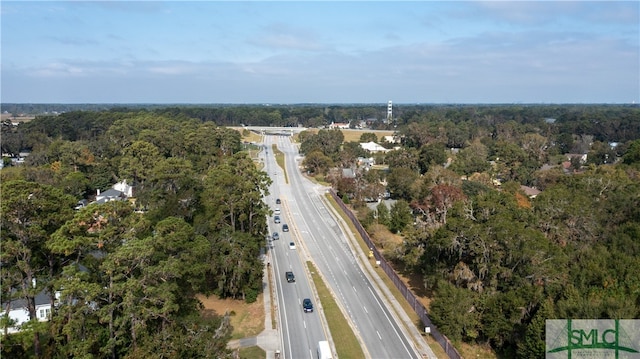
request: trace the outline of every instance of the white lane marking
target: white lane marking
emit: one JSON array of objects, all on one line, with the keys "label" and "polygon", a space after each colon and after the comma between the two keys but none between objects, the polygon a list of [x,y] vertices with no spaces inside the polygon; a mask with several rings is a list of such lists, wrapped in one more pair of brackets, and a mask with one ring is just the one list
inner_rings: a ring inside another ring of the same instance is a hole
[{"label": "white lane marking", "polygon": [[[407,347],[404,342],[403,338],[397,330],[395,326],[392,324],[396,323],[390,319],[385,310],[385,309],[377,298],[372,289],[369,287],[371,294],[379,306],[382,312],[386,318],[389,323],[390,323],[393,330],[397,336],[400,340],[401,343],[404,348],[410,355],[411,357],[411,352]],[[380,336],[379,332],[377,336]]]}]

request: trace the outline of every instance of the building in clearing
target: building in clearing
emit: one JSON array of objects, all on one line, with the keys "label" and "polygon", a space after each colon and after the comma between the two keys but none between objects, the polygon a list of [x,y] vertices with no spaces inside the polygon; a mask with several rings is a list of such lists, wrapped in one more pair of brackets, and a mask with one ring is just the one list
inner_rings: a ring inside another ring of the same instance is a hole
[{"label": "building in clearing", "polygon": [[361,147],[366,150],[372,153],[376,153],[381,152],[385,153],[389,151],[391,151],[390,150],[374,142],[369,142],[365,143],[360,143]]},{"label": "building in clearing", "polygon": [[349,129],[350,125],[349,123],[337,123],[331,122],[330,126],[329,124],[329,129]]}]

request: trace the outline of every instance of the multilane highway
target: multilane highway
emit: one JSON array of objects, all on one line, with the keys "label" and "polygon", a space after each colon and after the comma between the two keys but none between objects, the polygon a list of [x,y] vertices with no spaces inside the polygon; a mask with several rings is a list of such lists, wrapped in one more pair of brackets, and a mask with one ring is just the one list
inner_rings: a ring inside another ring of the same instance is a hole
[{"label": "multilane highway", "polygon": [[[281,336],[281,359],[316,358],[317,343],[327,339],[318,304],[306,273],[306,265],[299,252],[301,250],[300,239],[296,237],[295,226],[288,211],[288,203],[285,198],[290,197],[289,187],[284,181],[284,172],[276,163],[271,147],[271,139],[278,138],[274,136],[266,136],[264,144],[266,149],[263,151],[265,164],[264,170],[269,174],[273,181],[270,191],[270,196],[265,199],[272,209],[279,207],[281,211],[281,223],[275,223],[273,216],[269,219],[270,233],[279,232],[279,239],[274,241],[271,237],[268,244],[269,252],[267,257],[274,274],[277,299],[276,303],[277,315]],[[303,312],[302,302],[304,298],[311,298],[315,311],[308,313]],[[287,282],[284,274],[288,271],[292,271],[295,276],[295,282],[291,283]],[[282,224],[288,224],[291,229],[287,232],[282,232]],[[290,249],[289,242],[296,243],[296,249]],[[277,197],[282,199],[282,204],[276,204]]]},{"label": "multilane highway", "polygon": [[[321,199],[326,189],[316,185],[303,177],[300,171],[298,149],[287,136],[264,136],[267,150],[265,169],[274,180],[269,200],[282,199],[282,218],[289,224],[291,231],[282,235],[280,241],[275,241],[273,252],[277,282],[279,301],[284,353],[286,358],[306,358],[305,351],[314,358],[317,341],[330,337],[322,330],[321,312],[303,313],[301,303],[302,297],[310,297],[318,306],[305,276],[304,255],[309,255],[325,279],[356,330],[356,334],[363,344],[366,356],[372,358],[420,358],[404,328],[399,323],[393,312],[389,310],[373,284],[361,269],[347,242],[346,236]],[[271,148],[271,143],[276,143],[279,150],[285,153],[286,167],[289,184],[285,183],[284,175],[276,164]],[[287,283],[283,273],[290,269],[297,275],[295,284]],[[293,239],[296,244],[297,250],[290,250],[287,243]]]}]

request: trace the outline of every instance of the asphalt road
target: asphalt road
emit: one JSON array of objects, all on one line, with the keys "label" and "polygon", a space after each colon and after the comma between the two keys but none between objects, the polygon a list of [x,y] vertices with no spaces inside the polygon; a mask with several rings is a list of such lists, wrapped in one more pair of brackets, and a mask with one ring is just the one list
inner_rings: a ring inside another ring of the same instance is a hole
[{"label": "asphalt road", "polygon": [[[270,248],[269,258],[275,277],[275,288],[277,295],[277,317],[280,325],[282,346],[281,358],[316,358],[317,342],[327,340],[321,311],[308,277],[304,258],[301,254],[300,238],[297,238],[297,232],[289,214],[287,200],[290,196],[289,187],[285,182],[284,173],[276,163],[271,147],[272,141],[281,137],[265,136],[265,170],[273,180],[273,184],[270,189],[270,195],[266,200],[272,209],[281,208],[281,223],[275,223],[273,217],[269,219],[270,233],[279,232],[279,240],[269,240]],[[302,305],[303,298],[310,298],[314,306],[314,311],[310,313],[304,313]],[[284,273],[288,271],[293,271],[296,280],[292,283],[287,282]],[[283,232],[281,226],[286,223],[292,229],[288,232]],[[296,249],[290,249],[289,242],[296,243]],[[277,206],[275,198],[281,198],[283,202]]]},{"label": "asphalt road", "polygon": [[[326,189],[314,184],[303,177],[298,166],[299,157],[297,147],[285,136],[265,136],[268,151],[265,169],[274,180],[271,197],[282,199],[282,216],[291,228],[291,232],[281,233],[281,239],[274,244],[276,270],[281,279],[278,284],[278,295],[284,298],[277,301],[285,309],[281,315],[283,331],[284,348],[289,348],[291,353],[284,353],[287,358],[306,358],[305,350],[315,356],[316,342],[327,337],[316,326],[323,325],[317,314],[302,313],[300,298],[312,296],[308,282],[300,278],[305,273],[301,256],[308,255],[313,261],[336,296],[337,300],[355,328],[368,358],[420,358],[402,326],[398,324],[398,320],[358,264],[348,245],[346,236],[322,202],[321,197]],[[276,164],[271,148],[274,142],[285,155],[289,184],[285,183],[283,174]],[[284,277],[285,270],[293,270],[297,279],[295,284],[287,283]],[[294,250],[288,249],[288,242],[293,238],[298,248]]]}]

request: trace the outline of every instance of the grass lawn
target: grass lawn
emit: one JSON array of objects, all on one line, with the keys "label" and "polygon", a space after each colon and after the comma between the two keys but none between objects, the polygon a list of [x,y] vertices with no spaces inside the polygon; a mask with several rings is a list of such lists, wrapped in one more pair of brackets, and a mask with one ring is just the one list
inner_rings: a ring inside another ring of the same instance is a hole
[{"label": "grass lawn", "polygon": [[242,348],[239,351],[239,358],[242,359],[265,359],[266,357],[266,353],[264,350],[257,346],[250,346],[252,347]]},{"label": "grass lawn", "polygon": [[[374,133],[378,139],[378,143],[382,142],[383,136],[390,136],[394,134],[394,131],[372,130],[364,129],[360,130],[352,129],[340,129],[344,136],[344,142],[359,142],[360,136],[364,133]],[[319,129],[314,128],[306,130],[314,134],[319,131]]]}]

